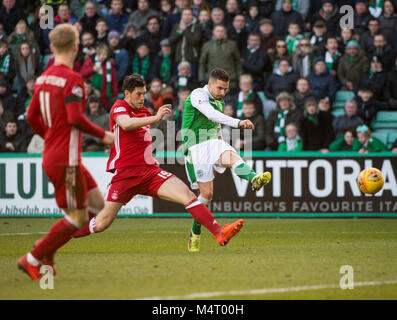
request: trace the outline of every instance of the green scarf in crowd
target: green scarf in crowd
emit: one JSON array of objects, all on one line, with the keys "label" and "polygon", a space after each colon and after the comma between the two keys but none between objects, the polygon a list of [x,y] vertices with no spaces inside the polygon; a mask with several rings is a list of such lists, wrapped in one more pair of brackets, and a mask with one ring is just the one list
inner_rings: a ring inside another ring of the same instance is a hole
[{"label": "green scarf in crowd", "polygon": [[132,73],[135,74],[139,74],[144,78],[145,78],[149,71],[150,65],[150,59],[149,55],[148,55],[142,59],[142,61],[140,64],[140,60],[138,55],[137,53],[134,57],[132,65]]},{"label": "green scarf in crowd", "polygon": [[[96,55],[95,60],[95,67],[99,66],[100,68],[98,73],[94,72],[92,76],[92,85],[95,89],[102,90],[102,80],[103,74],[102,63],[98,60]],[[107,97],[111,99],[112,97],[113,99],[112,90],[112,85],[111,87],[112,80],[111,67],[111,63],[108,59],[106,62],[106,75],[107,93]]]},{"label": "green scarf in crowd", "polygon": [[242,91],[241,90],[238,96],[237,109],[236,113],[237,117],[243,116],[242,115],[242,108],[244,100],[247,100],[251,97],[252,91],[250,91],[247,95],[245,99],[244,99],[244,95]]},{"label": "green scarf in crowd", "polygon": [[277,133],[278,133],[278,143],[284,142],[285,140],[285,121],[289,110],[284,110],[286,111],[280,110],[279,109],[277,116],[277,120],[274,128],[274,132]]},{"label": "green scarf in crowd", "polygon": [[309,114],[306,109],[305,111],[304,109],[304,113],[305,117],[307,117],[309,121],[310,121],[315,125],[317,126],[318,124],[318,115],[317,111],[314,115]]},{"label": "green scarf in crowd", "polygon": [[0,73],[2,73],[6,75],[8,75],[9,71],[10,61],[10,56],[11,55],[7,54],[5,55],[4,55],[0,62]]},{"label": "green scarf in crowd", "polygon": [[160,67],[160,77],[163,81],[164,83],[168,82],[171,77],[171,64],[170,55],[172,54],[167,54],[163,55],[163,60]]}]

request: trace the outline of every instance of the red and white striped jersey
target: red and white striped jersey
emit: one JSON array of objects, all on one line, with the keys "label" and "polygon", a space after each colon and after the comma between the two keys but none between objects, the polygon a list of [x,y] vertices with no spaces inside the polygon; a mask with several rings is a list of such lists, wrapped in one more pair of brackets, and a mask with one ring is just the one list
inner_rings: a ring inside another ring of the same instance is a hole
[{"label": "red and white striped jersey", "polygon": [[138,110],[133,108],[124,100],[117,100],[112,107],[110,111],[109,124],[110,130],[114,133],[115,139],[114,145],[111,148],[110,156],[108,160],[107,167],[107,172],[115,172],[117,169],[125,167],[131,167],[131,170],[134,170],[134,175],[140,175],[146,172],[143,167],[159,165],[153,156],[151,143],[152,141],[150,125],[145,126],[138,129],[127,131],[124,130],[118,126],[116,120],[119,115],[127,115],[130,117],[145,117],[153,115],[145,106]]},{"label": "red and white striped jersey", "polygon": [[105,131],[92,123],[84,116],[84,112],[86,100],[82,76],[65,65],[61,64],[54,64],[45,71],[36,81],[34,93],[28,108],[27,116],[27,120],[35,132],[44,138],[45,142],[43,157],[43,164],[55,166],[78,166],[81,162],[81,135],[82,131],[102,139],[105,135]]}]

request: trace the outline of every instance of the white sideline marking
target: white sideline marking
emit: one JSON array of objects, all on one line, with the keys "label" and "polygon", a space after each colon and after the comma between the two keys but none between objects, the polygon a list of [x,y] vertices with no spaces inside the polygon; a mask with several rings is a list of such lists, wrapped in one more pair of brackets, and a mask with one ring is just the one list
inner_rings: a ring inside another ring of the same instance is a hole
[{"label": "white sideline marking", "polygon": [[34,232],[30,233],[6,233],[0,234],[0,236],[6,236],[21,235],[27,235],[42,234],[46,234],[49,232]]},{"label": "white sideline marking", "polygon": [[[248,290],[224,291],[215,292],[211,292],[193,293],[185,295],[176,296],[152,297],[140,298],[135,300],[165,300],[198,299],[209,298],[219,296],[247,295],[261,294],[276,293],[297,292],[301,291],[318,290],[340,288],[340,285],[333,285],[330,284],[326,285],[322,285],[302,286],[286,288],[268,288]],[[397,280],[387,280],[385,281],[359,282],[354,282],[354,287],[375,286],[397,284]]]}]

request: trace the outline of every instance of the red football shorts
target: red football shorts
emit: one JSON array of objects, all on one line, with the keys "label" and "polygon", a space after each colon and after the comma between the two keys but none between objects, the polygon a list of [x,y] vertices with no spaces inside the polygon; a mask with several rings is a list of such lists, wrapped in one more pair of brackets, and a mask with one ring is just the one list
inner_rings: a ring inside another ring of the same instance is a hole
[{"label": "red football shorts", "polygon": [[155,166],[154,166],[144,168],[140,169],[140,174],[136,176],[137,172],[136,168],[127,167],[118,169],[112,179],[107,189],[105,200],[107,201],[126,204],[137,194],[150,196],[154,198],[158,198],[157,194],[158,190],[164,182],[175,175]]},{"label": "red football shorts", "polygon": [[59,208],[66,209],[85,209],[88,205],[88,191],[97,187],[95,180],[89,172],[83,165],[70,167],[58,166],[42,166],[48,178],[54,184],[56,202]]}]

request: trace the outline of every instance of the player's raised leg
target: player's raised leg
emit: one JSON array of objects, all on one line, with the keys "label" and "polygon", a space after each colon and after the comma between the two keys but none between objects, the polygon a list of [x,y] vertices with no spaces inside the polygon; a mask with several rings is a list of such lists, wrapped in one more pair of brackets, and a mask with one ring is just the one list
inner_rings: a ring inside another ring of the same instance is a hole
[{"label": "player's raised leg", "polygon": [[229,150],[222,153],[219,160],[220,164],[224,167],[231,168],[236,175],[242,179],[250,181],[252,185],[252,190],[257,191],[261,189],[265,185],[269,183],[271,179],[271,173],[266,171],[262,173],[257,174],[236,152]]},{"label": "player's raised leg", "polygon": [[158,190],[156,195],[161,199],[178,203],[184,205],[186,210],[192,215],[194,219],[208,229],[216,238],[220,245],[226,245],[242,228],[244,221],[241,219],[230,225],[226,225],[222,227],[216,222],[214,217],[207,207],[199,201],[192,191],[177,177],[173,176],[164,182]]}]

